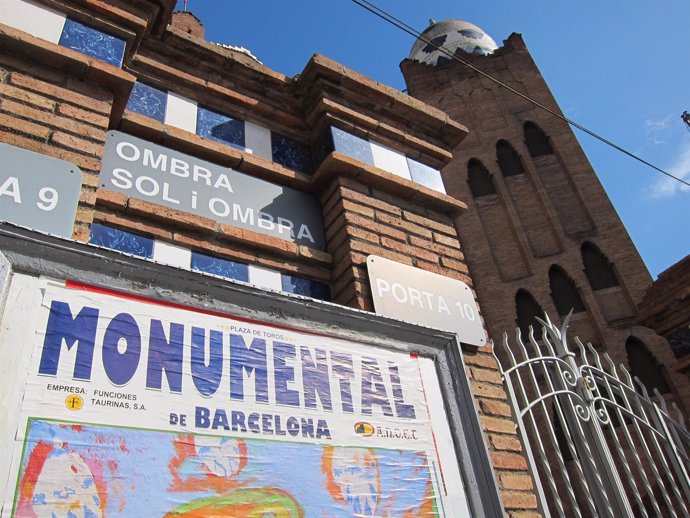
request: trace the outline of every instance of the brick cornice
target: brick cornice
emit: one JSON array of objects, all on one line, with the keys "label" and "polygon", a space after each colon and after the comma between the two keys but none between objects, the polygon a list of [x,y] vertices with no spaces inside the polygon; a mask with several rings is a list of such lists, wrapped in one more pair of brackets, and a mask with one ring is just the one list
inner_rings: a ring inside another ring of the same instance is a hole
[{"label": "brick cornice", "polygon": [[136,34],[136,40],[135,49],[143,37],[150,34],[160,34],[170,22],[177,0],[111,0],[107,1],[99,0],[37,0],[41,3],[74,17],[98,23],[108,23],[115,27],[115,32],[120,32],[123,28],[132,31]]},{"label": "brick cornice", "polygon": [[0,47],[17,56],[21,56],[28,60],[59,70],[81,81],[98,85],[113,93],[114,99],[111,114],[111,123],[116,124],[126,104],[135,81],[135,77],[124,70],[78,52],[46,41],[32,36],[22,31],[0,23]]},{"label": "brick cornice", "polygon": [[366,139],[373,134],[376,141],[392,149],[440,169],[452,159],[452,153],[448,150],[433,144],[424,138],[420,138],[403,129],[385,123],[375,118],[348,107],[324,93],[314,99],[312,103],[307,109],[307,122],[313,129],[313,134],[318,135],[325,131],[327,127],[333,125]]},{"label": "brick cornice", "polygon": [[337,152],[333,152],[323,161],[312,178],[310,189],[315,192],[322,192],[335,178],[343,176],[354,179],[366,185],[394,195],[404,200],[408,200],[430,209],[451,217],[457,216],[467,209],[466,204],[459,200],[393,174],[363,163]]},{"label": "brick cornice", "polygon": [[447,149],[453,149],[466,135],[468,131],[465,126],[451,119],[446,113],[393,88],[373,80],[338,63],[324,56],[318,54],[313,56],[297,80],[296,95],[305,98],[308,105],[310,99],[321,97],[323,91],[332,92],[343,104],[346,100],[354,111],[363,113],[410,133],[430,140],[434,145]]}]

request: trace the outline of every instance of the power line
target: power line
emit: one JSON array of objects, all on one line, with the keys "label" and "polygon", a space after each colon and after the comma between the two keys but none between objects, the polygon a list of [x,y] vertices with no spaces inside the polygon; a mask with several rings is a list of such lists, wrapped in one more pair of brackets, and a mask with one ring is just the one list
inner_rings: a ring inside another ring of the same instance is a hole
[{"label": "power line", "polygon": [[690,187],[690,183],[666,171],[591,130],[571,119],[555,111],[532,98],[522,93],[480,69],[470,62],[465,60],[441,45],[437,44],[409,25],[367,0],[351,0],[356,4],[394,26],[415,37],[444,54],[448,58],[457,61],[486,78],[561,120],[609,146],[640,162],[672,179]]}]

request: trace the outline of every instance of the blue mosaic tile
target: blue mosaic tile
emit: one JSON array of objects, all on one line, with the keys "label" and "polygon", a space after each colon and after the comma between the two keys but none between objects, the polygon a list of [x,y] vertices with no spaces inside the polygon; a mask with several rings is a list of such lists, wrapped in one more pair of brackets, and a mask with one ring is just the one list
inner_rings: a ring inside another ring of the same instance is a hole
[{"label": "blue mosaic tile", "polygon": [[167,100],[167,92],[158,89],[140,82],[136,82],[133,88],[127,104],[126,109],[141,114],[159,121],[164,122]]},{"label": "blue mosaic tile", "polygon": [[226,259],[218,258],[194,252],[192,254],[191,266],[192,270],[208,273],[224,277],[230,279],[249,282],[249,273],[247,264],[237,262]]},{"label": "blue mosaic tile", "polygon": [[84,54],[101,60],[114,66],[121,67],[123,61],[125,49],[125,41],[119,38],[82,24],[74,20],[68,18],[65,23],[59,43],[61,46],[75,50]]},{"label": "blue mosaic tile", "polygon": [[367,164],[374,165],[373,156],[370,143],[366,140],[348,133],[335,127],[331,127],[335,151],[337,151]]},{"label": "blue mosaic tile", "polygon": [[197,120],[197,135],[214,140],[223,144],[230,145],[237,148],[245,149],[245,125],[243,120],[235,119],[217,112],[200,106],[198,109]]},{"label": "blue mosaic tile", "polygon": [[286,292],[306,296],[321,300],[330,301],[331,299],[330,288],[325,284],[308,279],[284,274],[282,276],[282,290]]},{"label": "blue mosaic tile", "polygon": [[690,328],[685,328],[675,332],[669,336],[667,336],[669,343],[676,358],[681,358],[690,354]]},{"label": "blue mosaic tile", "polygon": [[436,191],[444,193],[446,192],[443,183],[440,171],[409,158],[407,159],[412,181],[418,183]]},{"label": "blue mosaic tile", "polygon": [[154,243],[153,239],[97,223],[91,224],[91,230],[89,238],[89,243],[122,252],[149,259],[153,257],[153,249]]},{"label": "blue mosaic tile", "polygon": [[310,175],[313,171],[312,165],[311,148],[305,144],[275,132],[271,132],[272,152],[273,161],[284,166]]},{"label": "blue mosaic tile", "polygon": [[330,128],[325,131],[319,140],[314,148],[314,158],[315,170],[321,164],[330,153],[334,151],[333,136],[332,138],[331,130]]}]

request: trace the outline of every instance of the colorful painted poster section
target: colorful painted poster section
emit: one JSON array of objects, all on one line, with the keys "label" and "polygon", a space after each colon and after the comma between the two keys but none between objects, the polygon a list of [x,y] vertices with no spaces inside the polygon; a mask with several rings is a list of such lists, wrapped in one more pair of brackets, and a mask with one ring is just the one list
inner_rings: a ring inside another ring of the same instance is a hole
[{"label": "colorful painted poster section", "polygon": [[447,437],[436,430],[428,403],[424,360],[408,354],[199,311],[74,285],[64,286],[46,283],[20,422],[6,502],[12,502],[9,518],[129,518],[133,516],[164,518],[232,518],[452,517],[458,488],[449,491],[445,484],[454,477],[435,440]]}]

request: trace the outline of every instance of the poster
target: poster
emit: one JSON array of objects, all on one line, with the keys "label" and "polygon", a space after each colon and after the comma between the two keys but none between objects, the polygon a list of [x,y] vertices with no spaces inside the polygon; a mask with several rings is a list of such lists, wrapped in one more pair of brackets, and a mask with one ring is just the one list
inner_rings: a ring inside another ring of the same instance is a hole
[{"label": "poster", "polygon": [[438,442],[448,442],[433,421],[438,419],[438,395],[427,389],[429,365],[417,356],[364,344],[270,325],[74,284],[46,283],[33,345],[32,359],[16,436],[12,473],[7,487],[3,518],[123,518],[128,517],[233,518],[450,517],[461,488],[448,491],[453,474]]}]

